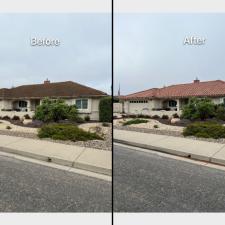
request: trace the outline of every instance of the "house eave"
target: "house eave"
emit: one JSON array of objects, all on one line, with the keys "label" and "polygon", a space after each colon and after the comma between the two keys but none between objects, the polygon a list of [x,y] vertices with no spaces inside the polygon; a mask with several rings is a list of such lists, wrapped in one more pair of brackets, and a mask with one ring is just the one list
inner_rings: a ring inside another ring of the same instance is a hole
[{"label": "house eave", "polygon": [[51,96],[35,97],[29,97],[25,96],[21,97],[0,97],[0,100],[14,100],[29,99],[35,99],[33,100],[37,99],[52,98],[56,99],[59,98],[64,99],[79,98],[100,98],[109,96],[107,95],[80,95],[78,96]]}]

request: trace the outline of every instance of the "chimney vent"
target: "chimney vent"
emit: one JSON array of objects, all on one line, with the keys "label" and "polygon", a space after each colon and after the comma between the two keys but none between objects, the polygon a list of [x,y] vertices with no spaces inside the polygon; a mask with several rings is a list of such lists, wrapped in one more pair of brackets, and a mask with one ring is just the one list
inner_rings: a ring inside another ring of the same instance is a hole
[{"label": "chimney vent", "polygon": [[196,76],[196,80],[195,78],[194,83],[199,83],[200,81]]},{"label": "chimney vent", "polygon": [[44,84],[49,84],[50,82],[50,80],[48,80],[48,77],[44,82]]}]

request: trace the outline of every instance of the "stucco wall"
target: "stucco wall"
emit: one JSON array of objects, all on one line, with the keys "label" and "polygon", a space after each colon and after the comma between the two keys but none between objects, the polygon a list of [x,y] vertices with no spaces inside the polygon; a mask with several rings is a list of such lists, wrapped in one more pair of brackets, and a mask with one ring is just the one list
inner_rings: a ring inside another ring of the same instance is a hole
[{"label": "stucco wall", "polygon": [[[100,99],[93,99],[89,98],[88,101],[88,108],[86,109],[78,109],[80,116],[84,118],[87,115],[89,115],[91,120],[99,120],[99,105]],[[7,111],[1,111],[1,109],[12,109],[12,101],[4,100],[5,101],[0,101],[0,116],[4,116],[9,115],[7,116],[12,117],[15,115],[22,117],[26,114],[28,114],[32,116],[35,113],[33,112],[25,112]],[[68,105],[72,105],[76,103],[76,99],[66,99],[65,101]],[[33,105],[30,106],[33,107]],[[29,104],[28,105],[29,107]]]},{"label": "stucco wall", "polygon": [[223,99],[225,98],[211,98],[212,100],[215,104],[219,104],[223,103]]},{"label": "stucco wall", "polygon": [[122,103],[113,103],[113,112],[116,113],[122,113],[122,109],[123,111],[122,107],[123,109]]},{"label": "stucco wall", "polygon": [[[80,115],[80,116],[84,118],[85,116],[89,115],[91,120],[99,120],[99,105],[100,99],[94,99],[88,98],[88,108],[86,109],[78,109],[78,111]],[[76,99],[66,99],[66,101],[65,102],[70,105],[72,105],[76,103]],[[82,98],[77,98],[80,99]]]}]

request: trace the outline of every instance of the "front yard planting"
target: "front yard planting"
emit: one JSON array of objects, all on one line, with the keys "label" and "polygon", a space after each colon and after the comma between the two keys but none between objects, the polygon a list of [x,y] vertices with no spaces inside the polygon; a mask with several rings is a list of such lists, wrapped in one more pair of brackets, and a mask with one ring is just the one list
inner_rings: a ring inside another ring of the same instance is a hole
[{"label": "front yard planting", "polygon": [[[106,116],[102,122],[90,121],[91,117],[87,114],[83,119],[78,112],[76,105],[67,105],[63,100],[59,99],[51,99],[47,98],[43,100],[42,104],[37,107],[34,116],[26,114],[23,116],[18,117],[17,115],[0,117],[0,134],[14,136],[37,139],[42,138],[47,138],[47,141],[56,142],[65,144],[70,145],[76,145],[78,146],[110,151],[112,144],[112,130],[110,113],[108,109],[109,108],[109,104],[107,106],[104,111],[104,116]],[[108,98],[106,101],[109,102]],[[103,104],[105,102],[104,98]],[[107,122],[108,119],[110,122]]]},{"label": "front yard planting", "polygon": [[197,122],[190,124],[184,129],[183,134],[185,136],[192,136],[204,138],[215,138],[213,139],[225,138],[225,127],[222,125],[218,123],[214,122]]},{"label": "front yard planting", "polygon": [[143,119],[131,119],[133,120],[129,120],[123,123],[123,126],[131,125],[134,124],[147,123],[150,121]]},{"label": "front yard planting", "polygon": [[98,134],[85,131],[84,130],[79,128],[75,125],[67,124],[49,124],[41,127],[38,131],[38,137],[41,138],[49,138],[57,140],[69,140],[74,142],[79,141],[98,140],[102,140],[104,139],[100,136]]}]

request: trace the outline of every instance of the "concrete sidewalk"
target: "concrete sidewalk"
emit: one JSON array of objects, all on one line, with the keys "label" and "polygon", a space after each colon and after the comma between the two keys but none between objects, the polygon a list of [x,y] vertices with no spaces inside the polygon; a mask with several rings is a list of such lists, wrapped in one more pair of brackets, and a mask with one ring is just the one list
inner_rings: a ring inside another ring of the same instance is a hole
[{"label": "concrete sidewalk", "polygon": [[42,140],[31,139],[27,138],[17,137],[4,135],[0,135],[0,151],[17,154],[20,155],[54,163],[67,166],[86,170],[107,175],[111,175],[112,168],[111,155],[111,151],[105,151],[96,149],[81,147],[73,145],[69,145]]},{"label": "concrete sidewalk", "polygon": [[114,142],[116,142],[130,145],[147,149],[150,149],[168,153],[180,156],[188,157],[194,159],[210,162],[216,163],[221,165],[225,165],[225,144],[222,144],[204,141],[194,140],[186,138],[152,134],[148,133],[144,133],[131,131],[120,130],[114,129]]}]

